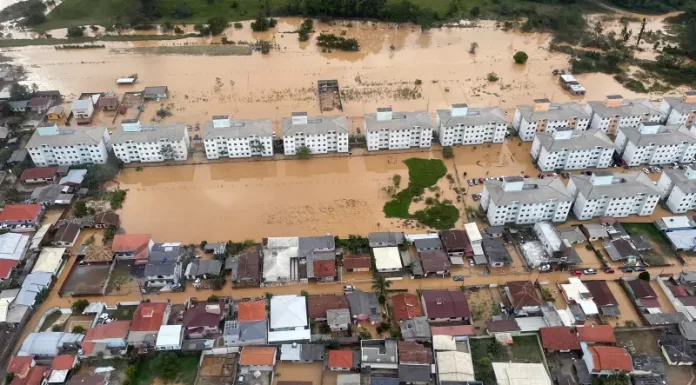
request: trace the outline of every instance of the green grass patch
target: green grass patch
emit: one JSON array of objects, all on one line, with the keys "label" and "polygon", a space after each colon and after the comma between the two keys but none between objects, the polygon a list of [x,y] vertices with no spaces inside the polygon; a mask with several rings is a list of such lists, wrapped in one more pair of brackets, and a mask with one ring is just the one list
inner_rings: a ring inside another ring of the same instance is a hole
[{"label": "green grass patch", "polygon": [[7,48],[29,46],[60,45],[70,44],[89,43],[99,41],[138,41],[161,40],[177,40],[192,37],[197,37],[197,34],[187,34],[185,35],[105,35],[98,37],[87,37],[67,39],[59,39],[55,38],[45,39],[6,39],[0,40],[0,48]]},{"label": "green grass patch", "polygon": [[675,255],[666,237],[651,223],[621,223],[628,234],[637,234],[647,236],[652,248],[651,250],[640,252],[642,259],[651,266],[663,265],[667,263],[667,258]]},{"label": "green grass patch", "polygon": [[[185,385],[193,385],[195,382],[200,355],[192,354],[178,354],[179,360],[178,371],[174,381],[173,382]],[[156,376],[155,359],[156,355],[143,357],[138,366],[138,369],[130,385],[148,385],[153,383]]]},{"label": "green grass patch", "polygon": [[113,313],[112,313],[111,317],[116,320],[132,320],[133,318],[134,313],[137,307],[138,306],[118,306],[117,310]]},{"label": "green grass patch", "polygon": [[62,313],[60,311],[56,311],[45,318],[43,325],[42,323],[40,330],[41,331],[51,331],[50,329],[55,322],[61,317]]},{"label": "green grass patch", "polygon": [[525,335],[523,336],[513,336],[513,345],[502,345],[493,338],[481,338],[469,339],[476,380],[481,381],[486,385],[497,385],[491,362],[511,362],[538,363],[543,362],[542,353],[539,347],[538,340],[536,335]]}]

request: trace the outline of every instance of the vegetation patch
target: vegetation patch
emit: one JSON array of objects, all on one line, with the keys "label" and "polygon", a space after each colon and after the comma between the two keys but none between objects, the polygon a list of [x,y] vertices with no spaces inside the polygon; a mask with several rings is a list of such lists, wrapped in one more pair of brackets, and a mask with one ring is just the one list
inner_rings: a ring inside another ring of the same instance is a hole
[{"label": "vegetation patch", "polygon": [[130,52],[140,54],[165,55],[177,55],[200,56],[244,56],[253,54],[250,45],[190,45],[188,46],[164,46],[127,48],[122,50],[122,52]]},{"label": "vegetation patch", "polygon": [[195,382],[200,356],[189,354],[178,354],[170,352],[162,352],[152,356],[144,356],[134,365],[135,369],[131,376],[130,385],[148,385],[154,382],[155,377],[159,377],[166,382],[172,382],[184,385],[193,385]]},{"label": "vegetation patch", "polygon": [[667,264],[667,258],[670,256],[674,257],[675,254],[665,236],[651,223],[622,223],[623,226],[626,232],[630,234],[642,235],[648,238],[651,248],[649,251],[640,252],[640,255],[644,262],[645,262],[651,266],[658,266]]},{"label": "vegetation patch", "polygon": [[536,363],[543,362],[538,340],[536,335],[528,335],[524,336],[513,336],[513,345],[502,345],[494,338],[480,338],[470,339],[471,352],[476,380],[481,381],[486,385],[493,385],[497,384],[492,366],[493,361]]},{"label": "vegetation patch", "polygon": [[353,38],[346,38],[332,34],[321,33],[317,39],[317,45],[323,48],[330,49],[338,49],[344,51],[359,51],[360,48],[357,40]]}]

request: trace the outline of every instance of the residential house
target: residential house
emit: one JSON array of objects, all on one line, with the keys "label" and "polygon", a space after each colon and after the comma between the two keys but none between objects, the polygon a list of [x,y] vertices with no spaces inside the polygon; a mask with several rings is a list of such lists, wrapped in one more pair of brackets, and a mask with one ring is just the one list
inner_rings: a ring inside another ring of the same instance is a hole
[{"label": "residential house", "polygon": [[464,321],[468,321],[471,316],[471,312],[469,308],[467,300],[463,292],[456,290],[427,290],[421,292],[421,299],[424,311],[430,322]]},{"label": "residential house", "polygon": [[397,321],[401,321],[423,316],[420,301],[417,295],[410,293],[398,293],[391,297],[393,317]]},{"label": "residential house", "polygon": [[685,213],[686,211],[696,209],[696,167],[688,165],[681,168],[664,169],[657,184],[657,188],[661,193],[661,199],[665,200],[667,206],[672,213]]},{"label": "residential house", "polygon": [[532,384],[539,385],[551,385],[552,383],[544,363],[524,363],[502,362],[493,362],[492,365],[494,374],[498,385]]},{"label": "residential house", "polygon": [[326,313],[327,322],[332,332],[349,330],[352,322],[350,311],[347,309],[341,308],[343,309],[329,309]]},{"label": "residential house", "polygon": [[94,227],[98,229],[107,228],[111,228],[116,229],[120,228],[120,224],[121,224],[119,215],[114,212],[110,211],[98,213],[94,215]]},{"label": "residential house", "polygon": [[403,233],[399,232],[373,232],[368,234],[369,245],[371,248],[382,247],[394,247],[402,245],[404,237]]},{"label": "residential house", "polygon": [[375,261],[375,265],[378,272],[383,273],[400,272],[403,267],[401,258],[398,247],[379,247],[373,249],[373,253]]},{"label": "residential house", "polygon": [[117,260],[134,260],[136,264],[142,265],[147,264],[150,253],[155,244],[151,234],[116,234],[112,242],[112,249]]},{"label": "residential house", "polygon": [[503,267],[507,263],[509,264],[512,260],[510,253],[506,246],[504,241],[500,239],[488,238],[484,238],[482,241],[482,245],[483,253],[487,260],[490,267],[497,268]]},{"label": "residential house", "polygon": [[579,103],[575,102],[565,103],[561,104],[553,103],[548,99],[543,98],[541,99],[535,99],[533,105],[521,105],[517,106],[512,122],[512,126],[517,132],[522,141],[532,141],[537,133],[544,132],[553,133],[560,128],[568,128],[580,131],[586,130],[590,122],[591,115],[581,107]]},{"label": "residential house", "polygon": [[442,242],[439,237],[428,237],[415,239],[413,242],[417,252],[419,253],[427,251],[439,250],[443,250],[443,246]]},{"label": "residential house", "polygon": [[406,341],[430,342],[432,337],[431,328],[429,323],[427,317],[422,316],[416,317],[399,321],[399,326],[401,334],[401,338]]},{"label": "residential house", "polygon": [[168,95],[168,86],[152,86],[150,87],[145,87],[143,92],[145,100],[156,100],[158,101],[162,99],[167,99]]},{"label": "residential house", "polygon": [[53,104],[53,100],[49,99],[50,98],[33,97],[26,106],[31,111],[36,113],[39,115],[45,114]]},{"label": "residential house", "polygon": [[591,293],[580,279],[576,277],[568,278],[568,283],[559,285],[562,293],[567,303],[579,305],[584,315],[591,316],[599,314],[597,306],[592,299]]},{"label": "residential house", "polygon": [[642,165],[668,164],[675,162],[693,162],[696,155],[696,128],[690,128],[680,125],[662,125],[658,123],[640,123],[637,128],[623,128],[618,131],[614,144],[625,165],[632,167]]},{"label": "residential house", "polygon": [[6,260],[19,262],[24,259],[29,243],[29,236],[16,233],[6,233],[4,234],[0,234],[0,260]]},{"label": "residential house", "polygon": [[594,223],[588,223],[580,225],[580,229],[589,241],[592,242],[609,238],[609,235],[606,228],[602,224]]},{"label": "residential house", "polygon": [[300,149],[307,148],[311,154],[334,152],[348,152],[348,140],[349,130],[347,116],[331,116],[309,117],[306,112],[293,112],[291,118],[282,118],[282,132],[284,152],[286,156],[295,155]]},{"label": "residential house", "polygon": [[270,303],[270,321],[268,335],[268,339],[269,343],[277,343],[295,341],[309,341],[311,332],[307,315],[306,297],[294,295],[276,295],[271,298]]},{"label": "residential house", "polygon": [[190,146],[190,142],[185,123],[175,123],[143,125],[137,120],[128,119],[121,122],[121,126],[116,128],[111,136],[114,154],[118,158],[125,163],[142,162],[185,161],[188,157],[188,150]]},{"label": "residential house", "polygon": [[357,363],[354,359],[354,352],[351,350],[329,350],[328,355],[328,361],[327,366],[329,370],[334,371],[350,371],[357,367]]},{"label": "residential house", "polygon": [[688,340],[683,336],[676,334],[665,334],[658,339],[658,344],[666,360],[669,365],[693,365],[696,361],[696,355]]},{"label": "residential house", "polygon": [[323,321],[327,320],[327,311],[341,309],[349,309],[349,302],[345,295],[313,295],[307,297],[307,305],[309,318],[316,321]]},{"label": "residential house", "polygon": [[34,164],[38,166],[90,164],[105,164],[108,159],[108,154],[111,147],[111,138],[106,127],[102,126],[86,127],[76,129],[69,127],[59,127],[52,122],[38,127],[27,143],[26,148]]},{"label": "residential house", "polygon": [[568,352],[572,350],[581,350],[580,343],[577,336],[570,327],[562,326],[556,327],[546,327],[539,330],[543,348],[549,353],[556,352]]},{"label": "residential house", "polygon": [[268,329],[266,315],[266,305],[264,301],[249,301],[237,303],[237,320],[225,322],[223,334],[225,346],[260,345],[265,344],[267,340],[267,335]]},{"label": "residential house", "polygon": [[598,376],[605,376],[632,372],[633,368],[631,358],[624,348],[613,346],[589,346],[585,343],[581,343],[581,347],[583,354],[582,358],[585,363],[590,374]]},{"label": "residential house", "polygon": [[466,104],[453,104],[450,109],[437,110],[436,121],[436,127],[439,132],[438,138],[442,146],[467,145],[473,145],[487,143],[502,143],[506,137],[508,126],[508,122],[504,111],[499,107],[492,107],[476,108],[470,107]]},{"label": "residential house", "polygon": [[186,310],[184,317],[185,333],[185,337],[192,339],[208,338],[221,333],[221,324],[224,320],[226,314],[224,304],[218,302],[214,303],[208,302],[200,302]]},{"label": "residential house", "polygon": [[61,248],[45,247],[42,248],[38,258],[35,263],[31,271],[33,273],[48,273],[55,277],[58,275],[65,259],[67,253],[66,252],[66,248]]},{"label": "residential house", "polygon": [[681,97],[664,97],[660,107],[660,111],[667,115],[667,124],[677,124],[684,125],[688,127],[693,125],[696,114],[696,91],[690,90],[685,92]]},{"label": "residential house", "polygon": [[62,223],[64,224],[58,225],[53,236],[50,241],[51,245],[55,246],[66,247],[72,247],[75,243],[80,233],[80,225],[73,223]]},{"label": "residential house", "polygon": [[256,249],[245,250],[241,255],[226,258],[225,270],[231,270],[231,280],[234,286],[259,286],[261,281],[261,257],[260,252]]},{"label": "residential house", "polygon": [[534,138],[530,152],[533,160],[541,171],[568,170],[576,170],[590,168],[606,168],[611,165],[614,152],[614,145],[604,131],[596,129],[585,131],[577,131],[567,127],[559,128],[553,133],[537,133]]},{"label": "residential house", "polygon": [[88,329],[86,334],[82,342],[82,355],[85,357],[95,356],[98,352],[103,352],[105,357],[116,356],[124,354],[128,345],[127,339],[131,325],[131,321],[127,320],[116,320],[106,324],[98,324],[93,327]]},{"label": "residential house", "polygon": [[227,248],[227,244],[222,242],[216,242],[214,243],[206,243],[203,249],[205,253],[212,254],[216,257],[216,258],[225,256],[227,252],[226,250]]},{"label": "residential house", "polygon": [[597,344],[610,345],[616,345],[616,339],[612,325],[592,325],[594,326],[577,327],[577,334],[579,341],[591,345]]},{"label": "residential house", "polygon": [[465,231],[461,230],[445,230],[440,232],[440,236],[444,250],[450,259],[451,264],[456,265],[464,265],[464,257],[472,257],[474,254],[473,249]]},{"label": "residential house", "polygon": [[90,123],[94,114],[94,104],[92,98],[82,99],[73,101],[71,107],[71,113],[74,117],[78,124],[86,124]]},{"label": "residential house", "polygon": [[281,347],[280,362],[307,363],[311,363],[319,361],[323,363],[326,355],[326,348],[321,344],[300,344],[295,343],[291,344],[282,344]]},{"label": "residential house", "polygon": [[663,123],[666,119],[666,114],[657,109],[648,99],[640,99],[626,100],[620,95],[608,95],[604,102],[598,101],[589,101],[585,107],[587,113],[592,115],[591,119],[590,128],[595,129],[600,129],[605,132],[611,134],[616,133],[618,129],[625,128],[636,128],[642,123],[650,122]]},{"label": "residential house", "polygon": [[160,326],[159,330],[156,337],[155,349],[158,351],[175,351],[181,350],[184,336],[184,329],[183,325],[165,325]]},{"label": "residential house", "polygon": [[146,302],[140,304],[136,309],[133,316],[130,332],[128,335],[128,344],[137,348],[154,348],[156,343],[156,337],[162,325],[166,325],[171,309],[170,303],[154,302]]},{"label": "residential house", "polygon": [[354,320],[361,322],[368,321],[372,324],[377,324],[382,322],[382,316],[377,296],[375,292],[365,292],[357,290],[346,295],[349,305],[350,311]]},{"label": "residential house", "polygon": [[540,307],[542,303],[538,295],[535,287],[533,283],[529,281],[508,281],[505,290],[506,294],[513,307],[515,314],[524,316],[525,315],[538,314],[542,312]]},{"label": "residential house", "polygon": [[0,228],[5,229],[10,229],[18,232],[25,231],[30,231],[36,227],[40,220],[44,210],[43,206],[39,204],[7,204],[0,214]]},{"label": "residential house", "polygon": [[472,359],[470,353],[454,350],[449,350],[445,351],[436,351],[437,375],[440,384],[476,384],[475,380],[475,376]]},{"label": "residential house", "polygon": [[398,367],[398,372],[400,383],[417,384],[427,384],[431,383],[431,366],[433,363],[433,358],[432,351],[423,345],[416,342],[408,341],[398,341],[397,345],[399,362]]},{"label": "residential house", "polygon": [[202,280],[218,278],[222,270],[222,261],[215,259],[199,259],[188,264],[185,271],[185,278],[189,280],[204,279]]},{"label": "residential house", "polygon": [[257,371],[266,372],[273,371],[276,361],[276,348],[267,346],[246,346],[242,348],[239,362],[241,374],[250,373]]},{"label": "residential house", "polygon": [[20,356],[34,356],[35,359],[43,359],[52,358],[59,355],[65,350],[77,350],[81,341],[83,340],[84,334],[59,332],[34,332],[28,334],[22,343],[17,354]]},{"label": "residential house", "polygon": [[614,239],[612,240],[603,242],[603,246],[609,257],[614,262],[621,261],[628,265],[635,265],[638,260],[639,260],[640,256],[638,252],[634,247],[631,242],[625,239]]},{"label": "residential house", "polygon": [[260,119],[256,120],[242,119],[230,119],[228,115],[218,115],[205,123],[203,141],[207,159],[217,159],[221,157],[238,158],[244,158],[256,156],[266,157],[273,156],[274,151],[273,146],[274,133],[272,119]]},{"label": "residential house", "polygon": [[485,260],[482,246],[482,242],[483,238],[477,224],[474,222],[464,223],[464,229],[467,235],[469,241],[472,248],[473,256],[474,261],[479,264],[483,264],[482,260]]},{"label": "residential house", "polygon": [[78,357],[74,354],[60,354],[54,358],[51,364],[51,370],[50,374],[48,378],[48,384],[63,384],[66,380],[73,369],[77,367],[79,363]]},{"label": "residential house", "polygon": [[81,186],[87,173],[87,169],[70,169],[68,174],[60,179],[58,184],[62,186],[70,188],[70,191]]},{"label": "residential house", "polygon": [[[645,281],[640,279],[636,279],[631,281],[627,281],[626,283],[629,289],[629,294],[636,302],[650,313],[655,312],[660,312],[660,304],[657,295],[651,286],[649,281]],[[651,309],[655,309],[652,312]]]},{"label": "residential house", "polygon": [[26,184],[45,183],[54,182],[56,177],[57,171],[57,167],[36,167],[34,168],[29,168],[24,170],[20,176],[19,180]]},{"label": "residential house", "polygon": [[115,111],[118,107],[120,103],[118,96],[113,92],[107,92],[102,94],[97,103],[97,107],[105,111]]},{"label": "residential house", "polygon": [[180,243],[157,243],[152,246],[144,271],[145,281],[145,286],[149,288],[161,288],[166,287],[173,288],[180,284],[182,269],[180,258]]},{"label": "residential house", "polygon": [[385,149],[391,150],[398,149],[406,149],[415,147],[420,148],[427,148],[431,147],[433,132],[432,121],[427,111],[407,112],[393,112],[391,108],[387,107],[385,108],[378,108],[376,113],[369,113],[364,115],[365,136],[367,144],[368,151],[380,150]]},{"label": "residential house", "polygon": [[75,194],[64,193],[67,189],[57,184],[49,184],[37,188],[31,193],[30,202],[41,204],[44,207],[48,207],[56,205],[66,205],[70,204]]},{"label": "residential house", "polygon": [[606,281],[593,280],[585,281],[585,285],[592,296],[594,302],[597,306],[601,315],[605,317],[617,317],[621,315],[618,302],[614,296]]},{"label": "residential house", "polygon": [[57,122],[61,121],[65,119],[65,115],[64,108],[61,106],[52,106],[47,112],[47,120],[51,122]]},{"label": "residential house", "polygon": [[561,222],[565,221],[569,212],[574,199],[573,194],[567,190],[562,181],[558,178],[532,179],[517,176],[513,177],[504,177],[502,182],[498,180],[488,180],[484,182],[484,187],[481,198],[481,207],[486,211],[489,224],[494,225],[503,225],[507,223],[530,224],[545,220],[556,222]]},{"label": "residential house", "polygon": [[451,266],[447,254],[441,250],[435,250],[431,251],[427,251],[419,253],[420,261],[424,276],[428,276],[435,275],[443,277],[450,273]]},{"label": "residential house", "polygon": [[334,258],[329,260],[314,260],[313,265],[314,277],[316,281],[321,282],[333,282],[336,277],[336,262]]},{"label": "residential house", "polygon": [[696,229],[696,222],[693,217],[684,215],[680,216],[675,216],[663,217],[656,220],[654,224],[662,233],[666,233],[674,231]]},{"label": "residential house", "polygon": [[349,254],[343,256],[343,269],[347,272],[355,272],[370,271],[371,265],[371,258],[369,254],[359,254],[357,255]]},{"label": "residential house", "polygon": [[[16,268],[19,263],[19,260],[4,259],[0,259],[0,283],[4,282],[12,277],[12,275]],[[0,321],[2,318],[0,316]]]},{"label": "residential house", "polygon": [[13,373],[14,376],[11,382],[7,382],[7,385],[42,385],[47,381],[51,371],[48,367],[37,365],[32,357],[18,357],[20,356],[12,358],[9,364],[7,373]]},{"label": "residential house", "polygon": [[361,360],[360,365],[361,369],[369,368],[373,370],[398,370],[398,354],[397,341],[393,339],[372,339],[370,340],[361,340]]},{"label": "residential house", "polygon": [[580,244],[584,243],[587,239],[579,226],[571,226],[567,227],[557,227],[556,229],[561,239],[564,240],[573,245]]},{"label": "residential house", "polygon": [[14,113],[23,113],[27,112],[29,102],[28,100],[26,101],[10,101],[8,104],[10,110]]}]

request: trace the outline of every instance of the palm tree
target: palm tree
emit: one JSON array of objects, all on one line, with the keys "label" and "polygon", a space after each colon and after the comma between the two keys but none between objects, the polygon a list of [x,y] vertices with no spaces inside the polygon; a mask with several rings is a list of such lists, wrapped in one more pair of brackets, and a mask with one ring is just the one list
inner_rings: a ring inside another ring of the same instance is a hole
[{"label": "palm tree", "polygon": [[372,288],[378,295],[379,296],[386,296],[387,289],[391,286],[391,282],[380,275],[378,275],[373,278],[373,283]]}]

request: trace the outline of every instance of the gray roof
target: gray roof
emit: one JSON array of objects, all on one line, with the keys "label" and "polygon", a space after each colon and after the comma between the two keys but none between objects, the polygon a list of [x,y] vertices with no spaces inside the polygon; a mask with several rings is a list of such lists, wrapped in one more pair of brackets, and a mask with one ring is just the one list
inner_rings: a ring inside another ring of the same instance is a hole
[{"label": "gray roof", "polygon": [[69,184],[74,184],[81,185],[87,173],[87,169],[73,169],[68,171],[68,174],[60,179],[59,183],[60,185]]},{"label": "gray roof", "polygon": [[301,257],[306,256],[306,254],[316,251],[329,250],[335,250],[335,238],[329,235],[324,236],[300,237],[298,239],[298,256]]},{"label": "gray roof", "polygon": [[144,92],[145,96],[154,96],[162,94],[167,94],[168,88],[167,86],[154,86],[150,87],[146,87],[144,88]]},{"label": "gray roof", "polygon": [[568,201],[572,201],[573,197],[559,178],[548,178],[542,179],[524,178],[525,187],[534,185],[537,187],[528,188],[518,191],[503,191],[503,182],[496,179],[483,182],[490,195],[491,201],[498,205],[507,205],[513,202],[518,202],[521,204],[538,203],[551,200]]},{"label": "gray roof", "polygon": [[7,104],[13,109],[25,109],[29,103],[29,101],[11,101]]},{"label": "gray roof", "polygon": [[198,260],[200,261],[190,263],[187,267],[186,272],[187,275],[197,276],[210,275],[219,275],[222,269],[222,262],[213,258],[212,260]]},{"label": "gray roof", "polygon": [[482,247],[485,255],[491,263],[498,262],[511,262],[511,257],[509,252],[503,240],[499,239],[487,238],[482,239]]},{"label": "gray roof", "polygon": [[[696,110],[696,103],[686,102],[683,99],[683,97],[665,97],[663,100],[668,103],[671,108],[683,114],[686,113],[690,113]],[[692,93],[694,91],[689,91]]]},{"label": "gray roof", "polygon": [[300,350],[300,359],[303,361],[323,361],[325,354],[326,349],[323,344],[299,344]]},{"label": "gray roof", "polygon": [[53,357],[59,354],[61,348],[66,344],[70,344],[79,342],[83,340],[85,334],[56,332],[41,332],[37,333],[30,333],[25,339],[20,348],[19,355],[33,355],[48,357]]},{"label": "gray roof", "polygon": [[685,321],[687,320],[680,322],[679,327],[679,329],[682,335],[690,341],[696,341],[696,321]]},{"label": "gray roof", "polygon": [[381,322],[382,317],[378,300],[376,293],[372,292],[365,292],[357,290],[346,295],[348,300],[351,313],[354,317],[356,316],[365,314],[369,316],[370,321],[377,322]]},{"label": "gray roof", "polygon": [[589,238],[607,238],[609,235],[606,228],[602,224],[596,223],[586,223],[581,225],[585,230]]},{"label": "gray roof", "polygon": [[226,251],[226,243],[207,243],[204,248],[204,251],[208,252],[212,252],[216,254],[224,254]]},{"label": "gray roof", "polygon": [[152,248],[148,258],[149,261],[154,262],[161,262],[165,260],[174,261],[178,260],[180,253],[180,244],[176,243],[155,243]]},{"label": "gray roof", "polygon": [[414,244],[417,249],[436,249],[440,250],[444,247],[441,240],[438,236],[438,238],[426,238],[418,239],[414,240]]},{"label": "gray roof", "polygon": [[177,141],[182,140],[187,135],[186,124],[182,122],[177,123],[163,123],[151,125],[142,125],[140,131],[124,131],[122,127],[120,126],[116,128],[111,136],[112,143],[117,144],[124,143],[131,140],[137,143],[150,142],[156,142],[162,139],[167,139],[171,141]]},{"label": "gray roof", "polygon": [[571,227],[557,228],[559,234],[559,238],[568,240],[569,242],[574,243],[583,242],[587,240],[586,238],[578,226],[569,226]]},{"label": "gray roof", "polygon": [[429,323],[427,317],[416,317],[412,319],[404,320],[399,322],[401,333],[401,335],[404,340],[413,339],[431,339],[431,332]]},{"label": "gray roof", "polygon": [[341,374],[337,375],[336,380],[336,384],[339,385],[360,385],[361,383],[361,378],[360,374],[356,373],[352,373],[354,374]]},{"label": "gray roof", "polygon": [[431,370],[430,365],[417,365],[399,364],[398,371],[399,379],[401,383],[431,383]]},{"label": "gray roof", "polygon": [[424,111],[419,111],[417,112],[392,112],[392,120],[377,120],[377,113],[368,113],[364,115],[364,119],[366,131],[377,131],[381,129],[394,130],[398,130],[409,129],[415,126],[418,126],[422,128],[432,128],[432,122],[428,113]]},{"label": "gray roof", "polygon": [[23,281],[22,286],[14,302],[15,305],[20,305],[33,306],[35,302],[35,298],[43,289],[48,288],[52,280],[52,273],[43,272],[29,273]]},{"label": "gray roof", "polygon": [[665,367],[661,357],[659,356],[635,355],[631,355],[634,370],[638,370],[658,374],[664,374],[665,370]]},{"label": "gray roof", "polygon": [[262,320],[264,321],[241,322],[239,326],[240,330],[240,340],[245,341],[261,339],[265,339],[267,331],[267,320]]},{"label": "gray roof", "polygon": [[573,118],[582,119],[589,119],[590,115],[585,111],[579,103],[574,102],[560,104],[552,103],[547,111],[534,111],[534,105],[520,105],[516,107],[527,122],[534,122],[540,120],[558,121],[561,120],[569,120]]},{"label": "gray roof", "polygon": [[327,323],[330,325],[336,325],[351,324],[351,315],[349,309],[328,309],[327,312]]},{"label": "gray roof", "polygon": [[613,174],[615,181],[621,180],[621,182],[601,185],[592,185],[592,175],[578,174],[571,175],[571,179],[576,186],[578,191],[587,199],[597,199],[605,197],[614,198],[635,196],[641,193],[648,195],[660,195],[660,191],[648,176],[639,171],[634,172],[620,173]]},{"label": "gray roof", "polygon": [[664,168],[663,173],[667,174],[673,184],[681,189],[684,193],[696,193],[696,179],[689,179],[686,175],[686,171],[678,169],[670,169]]},{"label": "gray roof", "polygon": [[32,192],[31,197],[32,200],[37,203],[52,203],[62,194],[62,190],[63,186],[56,184],[49,185],[43,186],[37,188]]},{"label": "gray roof", "polygon": [[77,128],[65,127],[58,128],[58,135],[41,135],[38,128],[32,135],[26,146],[28,148],[37,148],[43,145],[48,145],[54,147],[75,145],[79,143],[87,145],[97,145],[102,141],[107,128],[103,126],[97,126],[93,127],[81,127]]},{"label": "gray roof", "polygon": [[89,107],[94,105],[92,99],[90,98],[88,99],[84,99],[74,100],[71,105],[71,109],[88,109]]},{"label": "gray roof", "polygon": [[679,144],[683,142],[692,143],[696,143],[696,136],[689,131],[689,129],[681,125],[660,125],[656,134],[642,134],[638,128],[622,128],[618,130],[623,133],[629,141],[638,147],[642,147],[652,145],[672,145]]},{"label": "gray roof", "polygon": [[20,149],[13,151],[12,156],[8,159],[7,163],[18,163],[22,162],[27,159],[28,154],[28,150],[26,149]]},{"label": "gray roof", "polygon": [[642,314],[646,321],[648,326],[657,325],[661,325],[678,324],[687,319],[682,313],[676,312],[678,313],[664,313],[646,314]]},{"label": "gray roof", "polygon": [[404,238],[403,233],[399,232],[372,232],[368,234],[368,238],[370,243],[388,243],[397,245],[402,243]]},{"label": "gray roof", "polygon": [[630,116],[641,116],[646,114],[655,115],[665,115],[657,109],[648,99],[642,98],[638,99],[629,100],[627,99],[623,100],[622,105],[615,107],[608,107],[604,101],[590,101],[587,103],[591,108],[593,112],[604,118],[608,118],[617,115],[621,117]]},{"label": "gray roof", "polygon": [[397,347],[397,341],[393,339],[375,339],[371,340],[361,340],[361,365],[373,363],[378,364],[391,363],[398,364]]},{"label": "gray roof", "polygon": [[307,134],[325,134],[332,131],[349,133],[349,128],[347,117],[342,115],[341,116],[315,117],[308,116],[308,124],[292,124],[292,118],[286,117],[282,119],[282,135],[293,135],[299,132]]},{"label": "gray roof", "polygon": [[501,108],[497,107],[473,108],[469,107],[467,110],[467,115],[461,116],[452,116],[452,111],[449,109],[437,110],[437,115],[440,121],[440,124],[445,127],[451,127],[460,125],[467,126],[471,126],[486,125],[491,123],[498,124],[508,124],[508,123],[505,113]]},{"label": "gray roof", "polygon": [[545,132],[537,132],[536,137],[540,139],[541,146],[550,152],[555,152],[567,149],[571,151],[592,149],[597,147],[606,148],[613,148],[614,145],[607,135],[601,129],[592,129],[594,130],[580,131],[573,131],[572,137],[568,139],[555,139],[554,137],[555,133]]},{"label": "gray roof", "polygon": [[176,260],[169,260],[165,262],[149,262],[146,266],[144,270],[144,274],[146,277],[163,276],[169,276],[174,275],[178,264]]},{"label": "gray roof", "polygon": [[540,308],[542,312],[544,319],[549,327],[553,327],[564,326],[564,325],[559,315],[554,306],[550,305],[541,305]]},{"label": "gray roof", "polygon": [[663,350],[663,353],[667,355],[672,362],[692,362],[696,361],[696,356],[687,339],[680,335],[662,335],[658,341]]},{"label": "gray roof", "polygon": [[249,119],[231,119],[229,127],[215,127],[212,120],[206,121],[204,125],[204,132],[203,139],[205,140],[214,139],[219,137],[230,138],[246,138],[254,135],[262,137],[265,136],[272,136],[273,132],[273,127],[271,119],[257,119],[253,120]]}]

